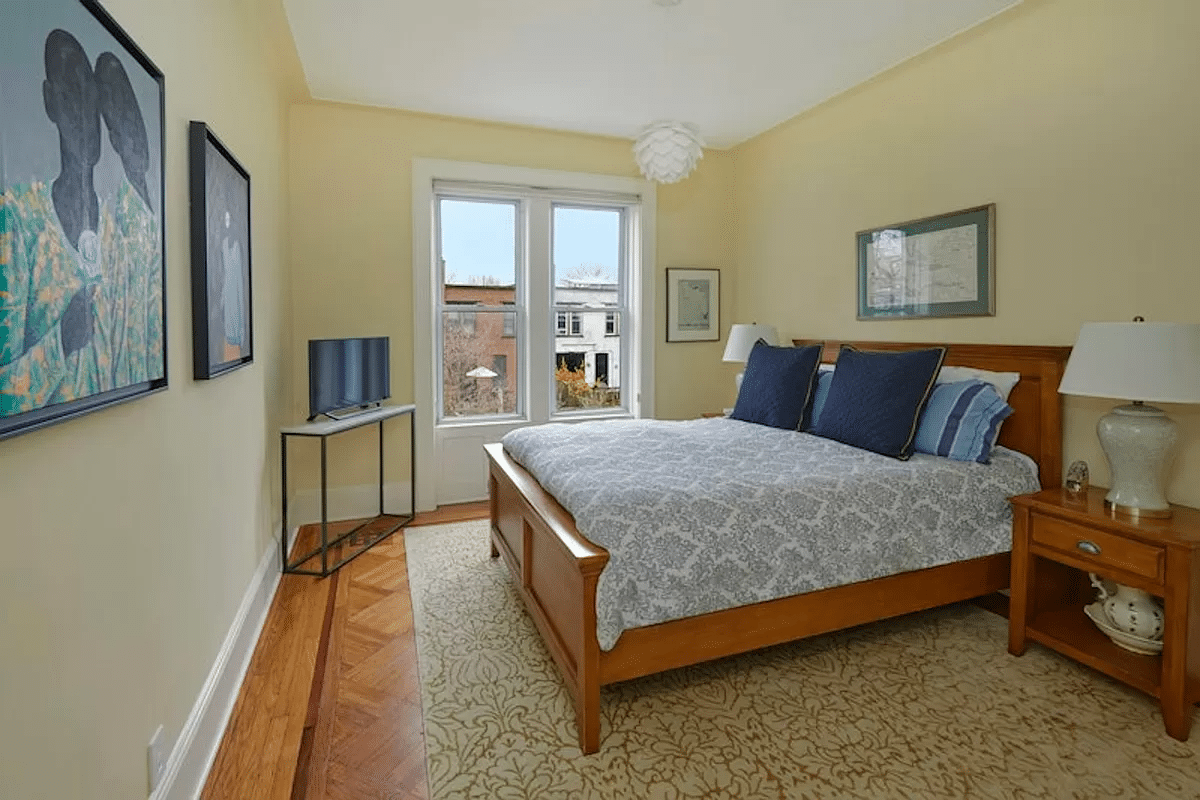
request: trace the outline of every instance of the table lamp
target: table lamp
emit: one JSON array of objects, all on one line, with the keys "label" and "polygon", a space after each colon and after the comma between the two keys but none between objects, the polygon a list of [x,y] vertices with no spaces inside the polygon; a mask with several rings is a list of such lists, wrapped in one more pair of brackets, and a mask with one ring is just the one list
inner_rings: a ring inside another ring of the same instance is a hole
[{"label": "table lamp", "polygon": [[[732,362],[745,363],[755,343],[760,339],[773,346],[778,344],[778,335],[774,326],[755,323],[749,324],[734,324],[731,328],[727,344],[723,356],[723,362]],[[739,392],[745,371],[737,373],[735,380],[736,387]]]},{"label": "table lamp", "polygon": [[1085,323],[1081,328],[1058,391],[1070,395],[1127,399],[1134,402],[1113,408],[1097,425],[1097,434],[1111,469],[1111,487],[1104,501],[1110,510],[1127,515],[1158,518],[1171,517],[1171,510],[1164,491],[1163,473],[1177,439],[1177,425],[1161,410],[1145,403],[1200,403],[1200,324],[1144,322],[1139,316],[1129,323]]}]

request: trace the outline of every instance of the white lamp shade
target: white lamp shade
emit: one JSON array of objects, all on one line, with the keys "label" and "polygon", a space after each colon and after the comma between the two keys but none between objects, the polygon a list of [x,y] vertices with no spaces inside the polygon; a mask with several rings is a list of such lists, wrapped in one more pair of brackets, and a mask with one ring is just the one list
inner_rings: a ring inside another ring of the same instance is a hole
[{"label": "white lamp shade", "polygon": [[1085,323],[1081,328],[1058,390],[1064,394],[1163,403],[1200,403],[1200,324],[1136,322],[1118,323]]},{"label": "white lamp shade", "polygon": [[752,324],[734,324],[731,328],[723,358],[723,362],[746,362],[755,343],[761,338],[769,345],[778,345],[778,335],[774,326],[754,323]]}]

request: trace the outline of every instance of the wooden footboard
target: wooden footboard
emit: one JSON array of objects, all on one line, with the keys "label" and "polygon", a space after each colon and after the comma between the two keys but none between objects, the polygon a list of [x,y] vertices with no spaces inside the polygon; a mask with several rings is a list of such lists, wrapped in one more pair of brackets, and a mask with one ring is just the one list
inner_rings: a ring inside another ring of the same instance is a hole
[{"label": "wooden footboard", "polygon": [[496,444],[485,445],[489,461],[492,554],[501,556],[509,567],[525,605],[561,673],[574,700],[581,747],[585,753],[596,752],[599,744],[599,722],[600,652],[596,634],[596,589],[598,577],[610,557],[605,549],[596,546],[577,533],[572,516]]},{"label": "wooden footboard", "polygon": [[[484,446],[489,460],[492,555],[503,557],[527,608],[573,696],[582,752],[593,753],[600,747],[600,686],[814,635],[985,595],[1009,586],[1010,556],[1005,553],[625,631],[611,651],[600,651],[596,634],[596,587],[610,554],[579,534],[572,516],[496,443]],[[1070,348],[976,345],[952,345],[945,362],[1000,371],[1020,371],[1023,379],[1009,399],[1016,412],[1003,430],[1000,441],[1035,456],[1044,486],[1057,485],[1061,478],[1061,418],[1057,387]],[[827,342],[827,352],[836,355],[836,344]],[[904,345],[888,343],[882,347],[897,349]]]}]

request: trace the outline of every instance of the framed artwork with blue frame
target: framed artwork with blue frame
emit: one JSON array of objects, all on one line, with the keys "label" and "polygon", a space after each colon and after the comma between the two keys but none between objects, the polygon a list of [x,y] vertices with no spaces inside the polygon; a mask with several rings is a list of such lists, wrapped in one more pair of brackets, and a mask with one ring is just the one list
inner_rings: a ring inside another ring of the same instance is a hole
[{"label": "framed artwork with blue frame", "polygon": [[990,316],[995,314],[995,204],[991,204],[860,232],[856,235],[858,272],[858,319],[929,318],[964,316]]},{"label": "framed artwork with blue frame", "polygon": [[95,0],[43,0],[0,4],[0,251],[0,438],[14,436],[167,388],[164,232],[164,75]]},{"label": "framed artwork with blue frame", "polygon": [[193,330],[193,375],[197,380],[211,379],[251,363],[253,358],[251,293],[250,206],[250,175],[204,122],[192,121],[189,127],[189,169],[190,191]]}]

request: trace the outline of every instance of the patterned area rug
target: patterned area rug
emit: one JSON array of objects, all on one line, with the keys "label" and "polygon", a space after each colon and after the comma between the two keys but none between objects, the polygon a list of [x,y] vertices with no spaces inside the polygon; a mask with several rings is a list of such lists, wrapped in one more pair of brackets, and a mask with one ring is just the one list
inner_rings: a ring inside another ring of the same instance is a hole
[{"label": "patterned area rug", "polygon": [[458,798],[800,798],[1055,798],[1200,798],[1200,729],[1184,744],[1165,735],[1156,701],[1033,643],[1021,659],[1008,655],[1006,620],[970,605],[953,606],[603,688],[601,750],[587,757],[578,750],[572,705],[548,654],[513,589],[502,561],[489,559],[486,521],[408,529],[405,536],[420,665],[431,800]]}]

